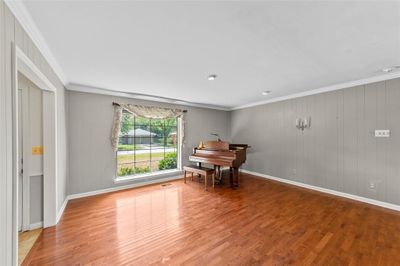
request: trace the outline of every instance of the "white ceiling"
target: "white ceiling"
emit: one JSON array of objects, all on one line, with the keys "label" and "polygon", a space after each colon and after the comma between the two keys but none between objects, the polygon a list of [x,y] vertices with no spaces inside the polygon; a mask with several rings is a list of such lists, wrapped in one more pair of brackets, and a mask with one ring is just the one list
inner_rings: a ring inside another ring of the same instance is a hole
[{"label": "white ceiling", "polygon": [[[387,66],[400,65],[400,4],[396,2],[284,2],[216,1],[190,2],[150,1],[146,2],[112,1],[24,1],[25,6],[66,77],[68,82],[118,91],[146,94],[230,108],[354,80],[380,75],[379,69]],[[218,74],[216,81],[207,81],[208,74]],[[261,92],[267,90],[273,91],[269,96],[262,96]]]}]

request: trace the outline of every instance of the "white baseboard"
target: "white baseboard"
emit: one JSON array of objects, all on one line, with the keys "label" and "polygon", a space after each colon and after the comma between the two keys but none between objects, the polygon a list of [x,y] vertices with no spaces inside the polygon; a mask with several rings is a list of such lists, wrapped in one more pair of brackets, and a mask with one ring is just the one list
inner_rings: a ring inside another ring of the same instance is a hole
[{"label": "white baseboard", "polygon": [[68,200],[68,196],[67,196],[63,203],[63,204],[57,214],[56,221],[56,223],[57,225],[62,216],[67,205],[69,198]]},{"label": "white baseboard", "polygon": [[[153,184],[165,182],[180,179],[182,179],[182,176],[173,176],[175,177],[170,177],[166,178],[153,180],[146,182],[142,182],[128,185],[115,187],[99,190],[81,193],[76,194],[68,195],[65,200],[57,215],[57,217],[56,224],[58,224],[63,214],[69,200],[74,199],[92,196],[102,194],[108,193],[116,191],[128,189]],[[32,230],[32,224],[29,229]],[[44,226],[43,225],[42,222],[40,227]],[[39,224],[34,224],[35,226]]]},{"label": "white baseboard", "polygon": [[81,193],[73,194],[68,196],[68,200],[91,196],[108,193],[132,188],[144,186],[152,184],[160,183],[179,179],[182,179],[182,176],[172,176],[174,177],[170,177],[161,179],[157,179],[149,181],[137,183],[121,186],[114,187],[110,188],[93,191]]},{"label": "white baseboard", "polygon": [[34,223],[29,225],[29,230],[34,230],[40,228],[44,227],[43,226],[43,222],[42,221],[40,222]]},{"label": "white baseboard", "polygon": [[[62,206],[58,212],[56,219],[56,225],[59,222],[63,214],[69,200],[74,199],[92,196],[102,194],[108,193],[121,190],[144,186],[152,184],[161,183],[174,180],[181,179],[182,179],[182,176],[173,176],[175,177],[170,177],[166,178],[153,180],[146,182],[142,182],[128,185],[115,187],[99,190],[81,193],[69,195],[66,198]],[[42,227],[43,227],[43,223],[41,222],[30,225],[29,230],[31,230]],[[35,227],[32,229],[32,225],[33,226]]]},{"label": "white baseboard", "polygon": [[398,205],[385,202],[364,197],[346,193],[320,187],[307,184],[299,182],[281,178],[263,174],[243,169],[240,169],[241,172],[268,179],[284,183],[301,187],[317,191],[334,195],[366,203],[386,208],[398,211],[400,211],[400,206]]}]

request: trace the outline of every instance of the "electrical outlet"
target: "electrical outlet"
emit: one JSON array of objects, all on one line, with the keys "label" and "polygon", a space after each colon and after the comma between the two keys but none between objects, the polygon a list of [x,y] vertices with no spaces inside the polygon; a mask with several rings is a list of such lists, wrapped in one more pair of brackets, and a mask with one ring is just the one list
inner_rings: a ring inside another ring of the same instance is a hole
[{"label": "electrical outlet", "polygon": [[370,183],[370,189],[374,189],[375,187],[375,183],[371,182]]},{"label": "electrical outlet", "polygon": [[390,130],[375,130],[375,137],[390,137]]}]

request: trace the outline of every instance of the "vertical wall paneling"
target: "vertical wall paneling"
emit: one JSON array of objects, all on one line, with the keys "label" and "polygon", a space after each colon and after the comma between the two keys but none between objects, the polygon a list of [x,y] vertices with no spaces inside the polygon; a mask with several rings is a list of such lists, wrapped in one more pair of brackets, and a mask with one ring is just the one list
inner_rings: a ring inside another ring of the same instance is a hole
[{"label": "vertical wall paneling", "polygon": [[314,141],[313,141],[315,152],[314,171],[313,169],[315,179],[314,184],[318,186],[324,186],[326,178],[325,174],[325,170],[323,169],[325,158],[324,159],[325,152],[324,141],[323,137],[326,120],[325,117],[324,98],[325,98],[323,94],[319,94],[314,96],[315,102],[314,106],[316,110],[312,119],[312,127],[311,129],[314,133]]},{"label": "vertical wall paneling", "polygon": [[357,126],[356,124],[357,130],[357,187],[358,195],[366,196],[364,192],[365,180],[365,135],[364,123],[365,121],[365,112],[364,108],[365,102],[365,86],[361,86],[357,88],[356,107],[357,105]]},{"label": "vertical wall paneling", "polygon": [[[5,81],[5,37],[5,19],[4,2],[0,0],[0,128],[6,128],[5,116],[6,110]],[[6,213],[7,204],[6,191],[6,183],[7,173],[6,166],[5,153],[0,154],[1,161],[0,159],[0,213]],[[8,261],[7,260],[7,244],[6,237],[0,237],[0,265],[7,265]],[[7,229],[7,218],[4,214],[0,218],[0,235],[5,236]],[[0,150],[3,151],[6,149],[7,138],[4,130],[0,130]]]},{"label": "vertical wall paneling", "polygon": [[[275,173],[280,173],[285,167],[285,159],[284,155],[286,150],[285,141],[286,137],[283,135],[279,142],[277,144],[277,151],[278,157],[277,155],[276,162]],[[279,105],[276,105],[276,129],[275,134],[278,135],[283,133],[284,131],[283,126],[284,128],[284,118],[286,114],[285,109],[285,107],[283,110],[279,108]]]},{"label": "vertical wall paneling", "polygon": [[[393,79],[334,91],[233,111],[231,117],[231,126],[236,133],[231,136],[234,142],[249,142],[252,146],[248,163],[243,167],[248,170],[360,196],[396,204],[400,203],[400,79]],[[312,127],[303,131],[295,129],[295,118],[303,118],[311,115]],[[388,129],[392,132],[390,138],[377,138],[373,135],[376,129]],[[278,127],[262,127],[257,123],[258,119],[271,121]],[[250,137],[242,132],[252,132]],[[253,132],[263,132],[257,135]]]},{"label": "vertical wall paneling", "polygon": [[[295,168],[295,172],[294,170],[295,176],[295,181],[299,181],[302,179],[303,175],[302,167],[303,165],[303,157],[299,155],[304,153],[303,152],[303,147],[304,143],[303,140],[303,136],[304,132],[300,130],[296,130],[296,137],[295,146],[296,148],[294,152],[295,152],[295,163],[296,161]],[[295,99],[295,112],[299,118],[303,118],[303,102],[304,98],[297,98],[299,99]]]},{"label": "vertical wall paneling", "polygon": [[[165,107],[180,107],[165,103],[158,103],[135,99],[121,98],[104,95],[68,91],[69,121],[68,134],[70,139],[69,152],[70,150],[69,167],[70,171],[68,189],[68,194],[75,194],[130,184],[128,183],[114,183],[116,160],[116,154],[111,148],[109,136],[112,124],[113,114],[113,108],[111,104],[114,101],[121,101],[134,104],[152,105],[156,104]],[[230,112],[201,108],[185,107],[188,111],[186,115],[185,133],[186,145],[182,148],[183,158],[183,164],[187,164],[192,148],[198,145],[200,141],[205,141],[213,138],[209,133],[214,132],[219,133],[222,139],[229,140],[230,130]],[[246,124],[258,123],[261,128],[265,130],[267,120],[264,115],[267,111],[264,106],[260,106],[260,111],[255,115],[241,122],[240,133],[234,127],[232,131],[245,137],[247,143],[251,143],[253,139],[260,135],[267,139],[265,132],[260,130],[255,131],[246,129]],[[265,156],[266,141],[264,140],[261,145],[257,145],[249,154],[249,163],[257,161],[250,159],[255,156]],[[139,179],[129,181],[131,184],[144,181]],[[263,167],[257,164],[249,167]],[[149,177],[146,182],[155,178]]]},{"label": "vertical wall paneling", "polygon": [[[12,215],[8,215],[12,211],[12,202],[8,201],[12,195],[12,136],[13,136],[12,127],[13,120],[12,117],[12,63],[11,59],[12,53],[12,44],[16,43],[21,50],[33,61],[40,70],[53,84],[57,89],[58,100],[57,102],[58,110],[57,114],[58,120],[58,133],[57,137],[59,148],[57,165],[59,169],[57,175],[58,183],[65,184],[67,179],[66,164],[66,156],[67,152],[66,137],[64,104],[64,86],[39,51],[24,29],[16,19],[4,2],[0,0],[0,105],[0,146],[2,153],[0,163],[0,212],[8,214],[0,218],[0,258],[0,265],[8,265],[12,264],[11,242],[13,235],[11,228],[12,224]],[[57,187],[57,191],[60,201],[59,208],[66,197],[66,185]]]},{"label": "vertical wall paneling", "polygon": [[288,135],[292,132],[288,129],[292,126],[293,128],[295,125],[294,121],[292,124],[291,124],[286,121],[293,121],[292,114],[291,105],[291,101],[285,101],[283,105],[281,127],[280,133],[282,137],[282,152],[281,156],[282,160],[280,163],[281,166],[278,171],[280,173],[284,173],[282,174],[288,177],[286,178],[292,179],[292,174],[290,170],[292,168],[291,157],[291,149],[292,145],[290,135]]},{"label": "vertical wall paneling", "polygon": [[357,87],[343,90],[343,129],[342,133],[343,139],[343,191],[347,193],[354,194],[358,195],[357,184],[357,173],[358,175],[357,166],[357,148],[358,134],[357,125],[358,121],[357,102]]},{"label": "vertical wall paneling", "polygon": [[334,190],[338,190],[338,181],[339,183],[338,174],[338,149],[337,151],[338,131],[337,129],[338,125],[338,118],[337,105],[338,91],[334,91],[325,94],[325,110],[327,119],[325,123],[325,134],[323,134],[324,138],[325,138],[324,142],[326,147],[324,152],[326,160],[324,162],[324,166],[326,174],[326,187]]},{"label": "vertical wall paneling", "polygon": [[387,139],[387,147],[386,174],[386,199],[388,202],[392,202],[396,204],[400,204],[400,195],[399,191],[400,185],[400,120],[400,79],[394,79],[386,82],[386,86],[387,120],[387,128],[391,130],[391,137]]},{"label": "vertical wall paneling", "polygon": [[[288,161],[288,168],[289,176],[291,180],[296,180],[296,159],[297,153],[296,155],[297,143],[297,136],[299,133],[295,126],[295,119],[297,118],[296,107],[296,102],[297,101],[293,100],[288,101],[289,120],[287,122],[286,120],[288,131],[288,141],[289,143],[288,148],[288,152],[287,156],[289,160]],[[254,140],[253,142],[253,146],[257,145],[256,144]]]},{"label": "vertical wall paneling", "polygon": [[[376,173],[375,180],[376,198],[382,201],[386,201],[386,181],[387,177],[386,168],[386,159],[387,143],[389,138],[376,138]],[[376,107],[377,105],[376,113],[376,129],[387,129],[387,121],[386,119],[387,115],[386,92],[386,82],[378,82],[376,88],[377,90],[376,95]]]},{"label": "vertical wall paneling", "polygon": [[[270,113],[271,123],[270,127],[272,134],[269,142],[273,148],[269,154],[269,158],[273,163],[274,164],[270,166],[271,168],[271,172],[273,173],[277,173],[279,166],[280,150],[280,146],[281,140],[275,141],[277,142],[273,141],[278,139],[277,137],[279,133],[279,116],[280,110],[278,109],[279,105],[273,104],[272,103]],[[274,156],[275,153],[278,156]]]},{"label": "vertical wall paneling", "polygon": [[377,140],[374,136],[374,131],[377,125],[377,105],[378,83],[371,84],[365,85],[365,117],[364,132],[366,133],[365,140],[365,163],[363,167],[365,168],[365,179],[363,184],[364,196],[376,199],[377,198],[376,187],[378,186],[377,179],[377,169],[376,160]]},{"label": "vertical wall paneling", "polygon": [[303,135],[304,155],[305,160],[304,161],[303,174],[305,182],[310,183],[316,178],[313,174],[313,171],[310,170],[314,168],[315,154],[315,147],[313,144],[315,131],[314,130],[312,118],[314,115],[314,98],[306,97],[304,103],[305,104],[304,109],[304,113],[303,117],[311,118],[311,127],[305,130]]},{"label": "vertical wall paneling", "polygon": [[26,46],[24,32],[20,24],[18,23],[16,23],[15,28],[15,41],[18,46],[24,51],[25,51],[25,44]]},{"label": "vertical wall paneling", "polygon": [[337,91],[337,180],[338,178],[337,190],[342,191],[343,191],[344,187],[344,173],[343,169],[344,165],[343,156],[344,156],[343,152],[344,146],[343,148],[344,138],[344,90],[341,90]]},{"label": "vertical wall paneling", "polygon": [[[261,129],[257,132],[264,132],[265,136],[265,141],[261,147],[259,147],[258,151],[260,154],[264,154],[266,160],[270,161],[271,159],[271,155],[272,151],[274,148],[274,144],[271,143],[271,142],[273,138],[273,123],[271,115],[272,105],[267,105],[269,106],[260,106],[260,109],[262,109],[262,113],[266,114],[264,119],[259,114],[255,116],[254,116],[251,122],[256,124],[256,120],[257,120],[263,121],[262,125],[260,125]],[[271,164],[261,166],[266,171],[271,172],[272,168]],[[250,134],[255,136],[256,132],[253,132]],[[269,147],[268,149],[266,148]]]},{"label": "vertical wall paneling", "polygon": [[[8,155],[12,155],[12,124],[12,107],[11,105],[13,97],[12,96],[12,67],[11,63],[12,59],[11,57],[12,53],[12,43],[14,40],[14,18],[9,9],[6,7],[4,8],[5,14],[5,40],[4,51],[5,55],[4,59],[5,69],[5,74],[4,78],[5,82],[5,90],[6,108],[5,112],[6,140],[7,140],[5,149],[1,151]],[[13,170],[12,156],[6,156],[6,186],[5,186],[7,198],[6,203],[6,213],[9,214],[13,213],[12,209],[13,207],[12,202],[8,202],[12,198],[13,186],[13,182],[12,178]],[[6,243],[12,243],[14,236],[13,230],[7,230],[5,235]],[[8,229],[12,228],[13,215],[9,216],[7,214],[6,227]],[[7,261],[11,261],[15,255],[8,247],[6,253]]]}]

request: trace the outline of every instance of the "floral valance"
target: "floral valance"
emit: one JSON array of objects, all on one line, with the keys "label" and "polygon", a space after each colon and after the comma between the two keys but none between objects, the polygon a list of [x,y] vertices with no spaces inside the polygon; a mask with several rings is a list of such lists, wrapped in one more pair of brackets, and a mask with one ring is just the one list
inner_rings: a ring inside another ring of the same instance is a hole
[{"label": "floral valance", "polygon": [[121,125],[122,115],[123,110],[131,113],[135,116],[142,117],[150,119],[161,119],[176,118],[181,119],[180,128],[180,135],[181,143],[184,144],[184,126],[185,122],[184,115],[185,111],[180,109],[174,109],[158,107],[127,104],[121,103],[114,103],[114,119],[112,131],[111,136],[111,142],[113,150],[117,152],[118,146],[120,129]]}]

